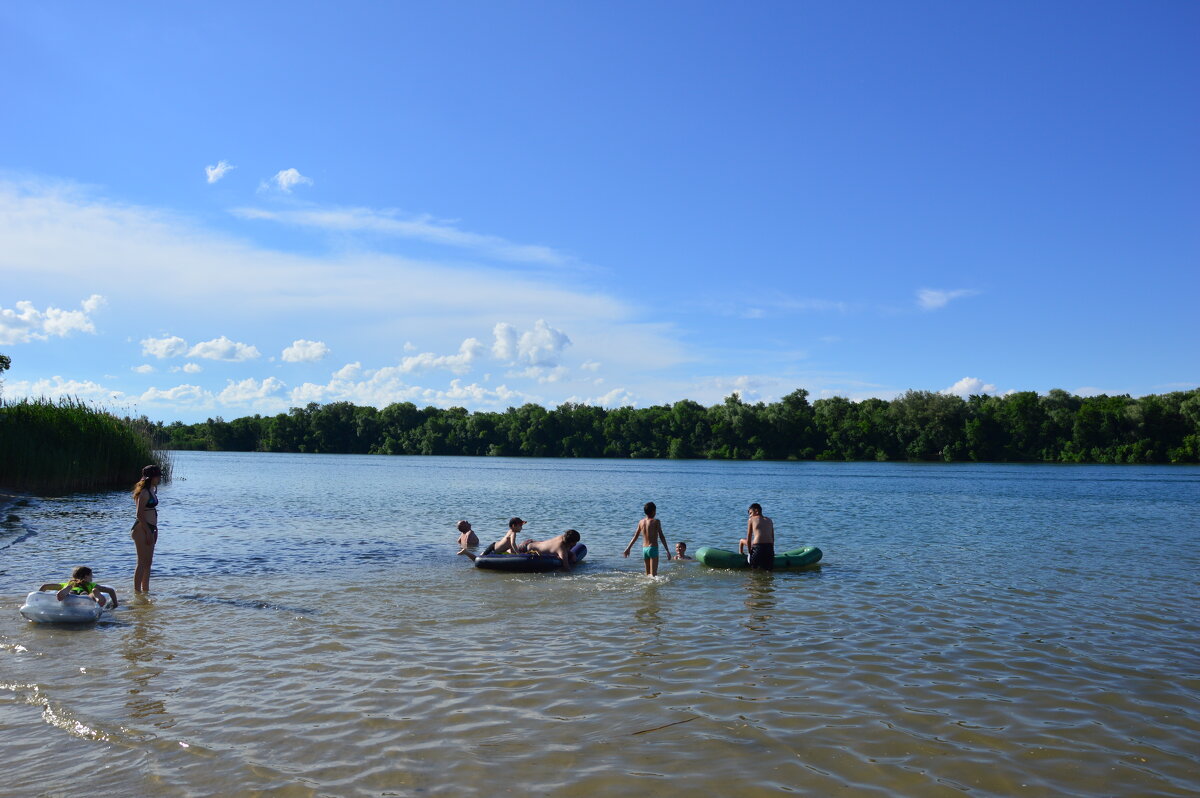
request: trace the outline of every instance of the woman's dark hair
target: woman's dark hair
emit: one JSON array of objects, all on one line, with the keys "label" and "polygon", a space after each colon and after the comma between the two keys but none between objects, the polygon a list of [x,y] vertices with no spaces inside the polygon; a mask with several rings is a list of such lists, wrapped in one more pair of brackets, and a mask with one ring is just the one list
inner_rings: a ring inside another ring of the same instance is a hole
[{"label": "woman's dark hair", "polygon": [[580,540],[580,535],[578,531],[573,529],[568,529],[564,534],[564,542],[572,546]]},{"label": "woman's dark hair", "polygon": [[135,485],[133,496],[135,499],[139,496],[143,489],[149,485],[149,481],[155,477],[161,478],[162,474],[161,468],[157,465],[152,464],[145,466],[142,470],[142,477]]}]

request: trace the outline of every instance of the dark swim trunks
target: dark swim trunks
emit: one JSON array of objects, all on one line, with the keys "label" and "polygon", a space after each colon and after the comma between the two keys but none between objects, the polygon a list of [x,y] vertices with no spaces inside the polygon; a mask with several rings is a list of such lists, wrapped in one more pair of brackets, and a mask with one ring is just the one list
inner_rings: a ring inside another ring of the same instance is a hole
[{"label": "dark swim trunks", "polygon": [[774,562],[774,549],[773,544],[758,544],[751,547],[748,557],[749,568],[769,571],[773,570]]}]

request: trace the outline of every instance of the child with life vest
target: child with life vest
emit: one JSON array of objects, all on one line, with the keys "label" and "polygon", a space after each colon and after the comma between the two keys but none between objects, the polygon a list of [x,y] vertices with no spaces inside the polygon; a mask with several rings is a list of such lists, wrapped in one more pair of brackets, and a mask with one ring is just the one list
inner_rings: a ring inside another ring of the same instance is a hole
[{"label": "child with life vest", "polygon": [[116,592],[110,587],[100,585],[93,582],[93,572],[88,566],[78,566],[73,570],[71,580],[65,583],[50,583],[44,584],[38,589],[42,591],[52,590],[57,591],[57,599],[62,602],[70,595],[85,596],[95,601],[102,607],[109,607],[115,609],[118,605]]}]

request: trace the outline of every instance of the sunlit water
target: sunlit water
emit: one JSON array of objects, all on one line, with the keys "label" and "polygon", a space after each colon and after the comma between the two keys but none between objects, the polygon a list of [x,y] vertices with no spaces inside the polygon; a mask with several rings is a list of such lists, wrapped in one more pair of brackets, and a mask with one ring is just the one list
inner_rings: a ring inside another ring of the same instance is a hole
[{"label": "sunlit water", "polygon": [[[150,596],[133,597],[132,502],[126,492],[31,500],[0,531],[0,795],[193,795],[857,795],[1195,795],[1200,788],[1200,516],[1200,468],[534,460],[176,453],[176,480],[161,489],[161,535]],[[817,569],[764,575],[664,562],[658,580],[645,578],[639,558],[621,558],[646,500],[657,501],[668,540],[735,548],[752,500],[776,520],[781,547],[819,544],[826,558]],[[573,574],[509,575],[478,571],[455,553],[453,521],[468,517],[486,543],[517,513],[535,538],[577,527],[591,552]],[[109,621],[78,629],[32,625],[16,613],[26,591],[87,562],[126,602]]]}]

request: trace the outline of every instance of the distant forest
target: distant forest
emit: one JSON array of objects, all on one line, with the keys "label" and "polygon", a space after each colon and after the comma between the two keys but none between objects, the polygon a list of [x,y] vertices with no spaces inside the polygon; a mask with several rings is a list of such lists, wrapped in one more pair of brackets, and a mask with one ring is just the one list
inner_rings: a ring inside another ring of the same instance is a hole
[{"label": "distant forest", "polygon": [[462,408],[420,408],[409,402],[392,404],[382,409],[348,403],[312,404],[270,417],[214,418],[201,423],[157,425],[158,445],[171,449],[282,452],[490,456],[787,460],[966,461],[1084,463],[1200,463],[1200,390],[1139,397],[1105,395],[1081,397],[1056,389],[1043,396],[1033,392],[962,397],[912,390],[893,400],[825,398],[809,403],[807,390],[799,389],[772,403],[746,403],[736,394],[709,408],[688,399],[663,406],[612,409],[568,403],[549,410],[533,403],[501,412],[469,412]]}]

